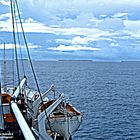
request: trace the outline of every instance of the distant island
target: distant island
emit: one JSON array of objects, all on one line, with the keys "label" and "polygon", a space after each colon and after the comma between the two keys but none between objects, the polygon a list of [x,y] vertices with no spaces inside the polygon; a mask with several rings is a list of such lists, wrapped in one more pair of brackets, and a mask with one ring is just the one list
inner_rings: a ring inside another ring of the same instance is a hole
[{"label": "distant island", "polygon": [[65,60],[61,59],[63,60],[57,60],[60,61],[85,61],[92,62],[94,60]]},{"label": "distant island", "polygon": [[123,62],[140,62],[140,60],[127,60],[129,61],[125,60],[127,61],[120,61]]}]

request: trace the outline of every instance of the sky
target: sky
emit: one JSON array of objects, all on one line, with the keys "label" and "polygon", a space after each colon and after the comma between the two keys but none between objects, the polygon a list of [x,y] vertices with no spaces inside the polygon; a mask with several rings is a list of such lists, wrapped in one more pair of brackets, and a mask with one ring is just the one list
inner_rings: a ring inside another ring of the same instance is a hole
[{"label": "sky", "polygon": [[[138,0],[96,0],[30,0],[20,0],[18,1],[22,19],[23,24],[26,34],[28,43],[33,59],[50,60],[66,59],[69,60],[84,60],[111,61],[134,60],[140,60],[140,1]],[[3,42],[5,42],[8,50],[12,49],[12,45],[13,43],[11,35],[12,30],[10,9],[8,0],[0,0],[0,50],[4,49],[3,48]],[[23,48],[23,52],[25,51]]]}]

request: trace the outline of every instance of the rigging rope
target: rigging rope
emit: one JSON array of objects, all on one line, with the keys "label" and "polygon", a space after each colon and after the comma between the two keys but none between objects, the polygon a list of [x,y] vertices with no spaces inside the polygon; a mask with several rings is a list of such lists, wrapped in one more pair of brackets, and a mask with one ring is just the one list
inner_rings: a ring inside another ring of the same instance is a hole
[{"label": "rigging rope", "polygon": [[5,42],[4,44],[4,65],[3,63],[4,67],[4,78],[3,76],[4,86],[3,84],[4,88],[4,91],[6,91],[6,57],[5,46]]},{"label": "rigging rope", "polygon": [[[37,89],[39,93],[41,100],[42,104],[45,104],[43,102],[43,98],[42,98],[39,86],[36,75],[34,69],[30,55],[29,49],[28,46],[26,39],[25,33],[23,27],[20,14],[18,5],[17,0],[15,0],[15,2],[17,9],[18,14],[21,27],[24,41],[26,48],[29,60],[32,72],[33,72],[34,79],[37,87]],[[47,115],[46,110],[45,112],[46,117]],[[47,118],[48,120],[48,117]]]},{"label": "rigging rope", "polygon": [[[36,75],[34,69],[33,64],[31,59],[29,50],[25,34],[22,23],[19,9],[18,5],[17,0],[13,0],[13,2],[12,4],[12,0],[10,0],[11,2],[11,7],[12,17],[13,29],[13,33],[15,48],[16,62],[17,69],[18,79],[20,83],[19,70],[18,61],[17,56],[18,58],[17,53],[16,39],[15,30],[15,21],[13,21],[17,19],[15,18],[14,20],[14,15],[16,18],[15,13],[15,5],[17,10],[17,11],[19,19],[19,20],[21,27],[23,38],[27,52],[27,53],[29,60],[31,68],[34,78],[37,88],[38,92],[39,93],[42,104],[44,105],[42,96],[41,95],[40,89],[39,86]],[[48,119],[46,111],[45,110],[45,114],[48,120],[49,123],[49,119]],[[17,28],[17,24],[16,22],[16,26]],[[13,10],[14,7],[14,12]],[[50,127],[50,122],[49,125]],[[17,31],[18,33],[18,30]],[[19,40],[19,37],[18,38]],[[50,128],[51,130],[51,127]]]},{"label": "rigging rope", "polygon": [[12,9],[14,9],[13,4],[14,6],[14,1],[10,0],[11,12],[12,19],[13,31],[13,38],[15,47],[15,51],[16,63],[17,73],[18,79],[18,83],[20,83],[20,79],[19,70],[18,58],[17,49],[16,41],[15,28],[15,20],[14,16],[15,10]]},{"label": "rigging rope", "polygon": [[[16,31],[17,35],[17,39],[19,47],[21,60],[22,67],[24,76],[25,78],[25,70],[23,61],[23,57],[22,53],[21,46],[20,38],[18,28],[18,23],[16,19],[15,19],[16,30],[17,32]],[[14,7],[14,17],[16,18],[16,11],[15,13],[16,10],[15,3],[13,7]]]},{"label": "rigging rope", "polygon": [[[15,84],[15,79],[14,81],[15,76],[13,75],[15,75],[14,70],[14,47],[13,45],[12,54],[12,66],[13,76],[12,74],[13,78],[13,88]],[[13,90],[13,92],[14,92],[14,91]]]},{"label": "rigging rope", "polygon": [[21,27],[24,41],[26,48],[29,60],[32,72],[33,72],[34,79],[36,84],[37,88],[38,91],[42,102],[43,104],[43,101],[40,90],[36,75],[34,69],[33,64],[31,59],[29,50],[26,38],[22,23],[19,9],[18,5],[17,0],[15,0],[15,2],[17,9],[18,14]]}]

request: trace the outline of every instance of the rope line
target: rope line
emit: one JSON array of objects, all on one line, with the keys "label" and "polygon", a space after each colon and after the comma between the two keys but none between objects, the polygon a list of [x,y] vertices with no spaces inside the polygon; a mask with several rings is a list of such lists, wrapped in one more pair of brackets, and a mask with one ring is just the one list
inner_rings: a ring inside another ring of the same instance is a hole
[{"label": "rope line", "polygon": [[26,48],[29,60],[32,72],[33,72],[34,79],[37,87],[38,92],[39,92],[42,103],[43,103],[43,100],[41,95],[39,86],[36,75],[34,69],[33,64],[31,59],[29,50],[26,38],[23,26],[21,19],[21,18],[18,5],[17,0],[15,0],[15,2],[17,9],[18,14],[21,27],[24,41]]},{"label": "rope line", "polygon": [[[23,37],[27,52],[30,64],[32,72],[33,72],[34,79],[37,87],[38,93],[39,93],[42,104],[44,105],[42,96],[40,90],[38,82],[35,71],[34,70],[33,64],[31,58],[28,46],[25,34],[23,26],[21,19],[20,13],[18,5],[17,0],[15,0],[15,2],[17,9],[19,19],[22,31]],[[45,110],[45,114],[47,118],[47,114]]]},{"label": "rope line", "polygon": [[[14,16],[15,14],[15,10],[13,4],[14,6],[14,1],[10,0],[11,12],[12,19],[13,31],[13,38],[15,47],[15,51],[16,63],[17,72],[18,78],[18,83],[20,83],[20,78],[19,69],[18,58],[17,49],[16,40],[15,27],[15,20]],[[14,9],[14,10],[13,11],[13,9]]]},{"label": "rope line", "polygon": [[[25,76],[25,70],[23,61],[23,57],[22,53],[21,46],[20,38],[18,28],[18,23],[16,19],[15,21],[15,22],[17,33],[16,31],[17,35],[17,39],[19,47],[21,60],[22,68],[24,76]],[[14,17],[16,18],[16,12],[14,12]],[[15,5],[14,3],[14,11],[16,10]]]}]

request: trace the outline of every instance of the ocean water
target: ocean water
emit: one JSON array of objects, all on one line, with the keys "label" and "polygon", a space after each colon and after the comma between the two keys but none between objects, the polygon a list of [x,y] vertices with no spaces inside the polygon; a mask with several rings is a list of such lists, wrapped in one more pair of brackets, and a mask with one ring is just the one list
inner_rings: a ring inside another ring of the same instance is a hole
[{"label": "ocean water", "polygon": [[58,91],[64,92],[69,102],[73,104],[77,109],[84,113],[83,122],[79,129],[74,136],[72,140],[140,140],[140,62],[124,62],[106,63],[101,62],[73,61],[75,62],[69,61],[47,62],[39,61],[34,64],[39,78],[40,85],[45,92],[45,86],[48,86],[52,84],[56,85]]},{"label": "ocean water", "polygon": [[[81,61],[34,61],[34,65],[38,79],[41,91],[43,92],[47,90],[51,84],[55,85],[57,90],[61,92],[65,93],[68,101],[72,104],[79,110],[84,113],[83,121],[78,131],[74,134],[73,140],[140,140],[140,62],[103,62]],[[30,77],[28,80],[29,83],[33,84],[33,79]],[[26,69],[29,76],[31,76],[30,70]]]}]

